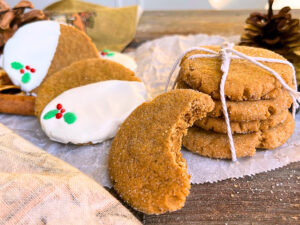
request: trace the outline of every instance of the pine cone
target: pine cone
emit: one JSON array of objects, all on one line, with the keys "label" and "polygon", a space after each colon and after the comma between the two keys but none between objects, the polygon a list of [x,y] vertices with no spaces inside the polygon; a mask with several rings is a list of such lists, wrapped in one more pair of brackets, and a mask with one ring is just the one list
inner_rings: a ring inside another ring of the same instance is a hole
[{"label": "pine cone", "polygon": [[34,7],[32,3],[30,1],[22,0],[16,5],[12,8],[10,8],[8,4],[3,0],[0,0],[0,53],[4,52],[3,51],[3,48],[8,39],[15,33],[18,28],[25,24],[36,21],[41,20],[43,20],[47,19],[42,10],[32,10],[28,12],[24,13],[25,9],[33,9]]},{"label": "pine cone", "polygon": [[286,58],[293,63],[294,62],[300,66],[300,32],[299,19],[293,19],[290,13],[291,9],[290,7],[285,7],[280,10],[277,14],[273,14],[272,4],[274,0],[269,0],[269,6],[268,13],[264,14],[256,12],[251,14],[246,20],[245,31],[241,38],[240,45],[244,45],[258,47],[266,48],[274,51],[282,55]]}]

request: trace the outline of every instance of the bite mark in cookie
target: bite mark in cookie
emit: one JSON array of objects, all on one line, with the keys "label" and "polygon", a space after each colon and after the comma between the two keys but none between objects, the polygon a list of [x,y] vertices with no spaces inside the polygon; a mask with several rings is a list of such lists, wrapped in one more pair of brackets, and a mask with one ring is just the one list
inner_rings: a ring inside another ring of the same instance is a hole
[{"label": "bite mark in cookie", "polygon": [[189,193],[190,185],[186,162],[182,157],[180,152],[182,136],[187,133],[187,129],[197,119],[205,117],[207,113],[213,109],[214,105],[212,100],[208,95],[191,90],[174,90],[161,95],[157,97],[152,101],[141,105],[129,116],[121,126],[113,142],[109,157],[109,172],[113,182],[115,189],[125,201],[138,210],[148,214],[160,214],[169,211],[174,211],[183,207],[186,197]]}]

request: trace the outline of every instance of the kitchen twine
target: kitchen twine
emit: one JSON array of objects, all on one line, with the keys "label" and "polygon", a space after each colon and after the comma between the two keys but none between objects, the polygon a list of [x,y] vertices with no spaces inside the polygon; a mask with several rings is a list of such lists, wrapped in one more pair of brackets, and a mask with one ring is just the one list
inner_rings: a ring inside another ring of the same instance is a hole
[{"label": "kitchen twine", "polygon": [[[226,124],[232,159],[232,161],[237,161],[236,152],[233,139],[227,107],[225,93],[224,89],[229,70],[231,59],[244,59],[258,66],[272,74],[289,93],[293,100],[293,106],[292,111],[294,120],[296,110],[299,106],[298,101],[300,102],[300,92],[295,91],[297,90],[296,73],[294,67],[291,63],[286,60],[275,59],[271,58],[255,57],[248,56],[234,49],[233,48],[234,44],[225,42],[221,47],[220,51],[218,52],[206,48],[200,47],[194,47],[187,50],[176,60],[170,72],[165,89],[165,93],[168,90],[171,79],[174,72],[184,56],[189,52],[195,50],[203,51],[210,54],[198,54],[192,55],[187,58],[192,60],[198,58],[215,58],[220,57],[222,61],[221,70],[223,73],[220,84],[220,96],[222,105],[222,109]],[[258,61],[265,62],[269,62],[280,63],[288,65],[292,68],[293,74],[293,81],[295,86],[295,90],[288,86],[282,78],[277,72],[265,65]],[[171,88],[174,89],[178,78],[178,74]]]}]

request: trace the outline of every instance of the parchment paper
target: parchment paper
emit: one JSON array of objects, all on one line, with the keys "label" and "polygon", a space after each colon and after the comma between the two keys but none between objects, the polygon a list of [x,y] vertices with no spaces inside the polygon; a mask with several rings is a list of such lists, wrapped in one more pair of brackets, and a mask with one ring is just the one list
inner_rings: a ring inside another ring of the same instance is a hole
[{"label": "parchment paper", "polygon": [[[288,142],[283,146],[275,150],[269,151],[258,151],[254,157],[240,159],[235,163],[228,160],[216,160],[203,157],[182,150],[183,156],[186,159],[192,183],[214,182],[230,178],[236,178],[271,170],[284,166],[292,162],[300,161],[300,115],[296,116],[296,128],[294,134]],[[66,161],[93,178],[98,182],[104,186],[111,186],[107,168],[107,157],[111,144],[111,140],[100,144],[89,146],[84,146],[66,145],[53,142],[48,139],[41,130],[36,118],[30,117],[0,114],[0,122],[7,126],[26,139],[50,153]],[[226,39],[219,36],[209,36],[201,35],[179,36],[168,36],[148,42],[142,45],[134,52],[130,54],[135,57],[138,65],[137,74],[145,83],[150,98],[162,93],[166,82],[167,76],[176,58],[185,50],[190,47],[202,45],[207,45],[220,44]],[[230,37],[226,40],[233,41],[237,41],[239,37]]]}]

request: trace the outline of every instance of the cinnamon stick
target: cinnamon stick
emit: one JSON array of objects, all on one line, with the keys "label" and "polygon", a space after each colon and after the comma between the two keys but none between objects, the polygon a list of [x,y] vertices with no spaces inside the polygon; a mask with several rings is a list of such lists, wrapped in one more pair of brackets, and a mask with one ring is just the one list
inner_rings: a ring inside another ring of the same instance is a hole
[{"label": "cinnamon stick", "polygon": [[34,111],[35,97],[31,96],[14,95],[4,94],[0,94],[0,113],[14,114],[23,115],[27,115],[34,116]]}]

